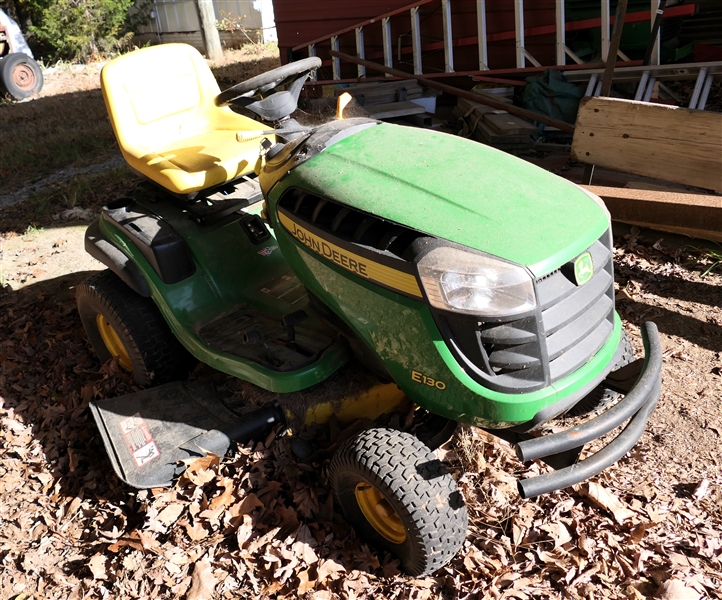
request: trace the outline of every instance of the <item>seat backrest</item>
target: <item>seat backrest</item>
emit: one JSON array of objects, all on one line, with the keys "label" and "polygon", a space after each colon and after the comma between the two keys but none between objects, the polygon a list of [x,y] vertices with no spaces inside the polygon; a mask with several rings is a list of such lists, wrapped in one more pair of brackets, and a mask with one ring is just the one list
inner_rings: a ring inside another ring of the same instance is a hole
[{"label": "seat backrest", "polygon": [[184,44],[165,44],[141,49],[112,60],[103,69],[101,75],[101,85],[107,109],[117,139],[122,151],[136,157],[140,157],[179,140],[204,132],[211,128],[218,110],[213,99],[221,92],[209,67],[199,52],[191,46]]}]

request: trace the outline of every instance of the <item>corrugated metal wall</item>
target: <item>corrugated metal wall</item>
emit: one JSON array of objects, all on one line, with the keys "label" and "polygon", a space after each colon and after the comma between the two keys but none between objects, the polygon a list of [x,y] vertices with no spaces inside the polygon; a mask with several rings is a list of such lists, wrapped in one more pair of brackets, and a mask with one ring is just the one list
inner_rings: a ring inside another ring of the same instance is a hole
[{"label": "corrugated metal wall", "polygon": [[[149,24],[141,28],[141,34],[163,34],[194,33],[200,31],[200,23],[195,0],[156,0],[152,2],[152,7],[155,11],[155,18],[151,18]],[[221,21],[225,18],[236,19],[243,16],[242,26],[247,29],[262,29],[261,11],[254,8],[254,0],[213,0],[217,20]]]}]

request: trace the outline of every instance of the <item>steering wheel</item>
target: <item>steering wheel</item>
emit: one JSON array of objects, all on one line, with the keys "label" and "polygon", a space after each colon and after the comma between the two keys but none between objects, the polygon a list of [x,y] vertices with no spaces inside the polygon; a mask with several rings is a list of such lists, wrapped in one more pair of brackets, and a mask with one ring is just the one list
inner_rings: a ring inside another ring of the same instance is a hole
[{"label": "steering wheel", "polygon": [[220,93],[215,99],[215,105],[220,106],[226,106],[233,101],[241,97],[250,98],[263,94],[278,86],[300,79],[304,79],[310,73],[321,66],[322,60],[317,57],[309,57],[298,61],[292,62],[244,81]]}]

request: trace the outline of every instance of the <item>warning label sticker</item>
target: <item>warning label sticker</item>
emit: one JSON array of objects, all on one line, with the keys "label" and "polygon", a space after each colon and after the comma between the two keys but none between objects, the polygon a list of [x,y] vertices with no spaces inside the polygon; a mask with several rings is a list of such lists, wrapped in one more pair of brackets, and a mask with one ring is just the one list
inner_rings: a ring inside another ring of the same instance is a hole
[{"label": "warning label sticker", "polygon": [[306,292],[304,287],[294,274],[293,275],[290,271],[268,282],[259,291],[289,304],[294,304],[306,297]]},{"label": "warning label sticker", "polygon": [[130,452],[133,456],[137,467],[141,467],[159,457],[160,453],[145,422],[141,417],[139,413],[136,414],[120,422],[120,428]]}]

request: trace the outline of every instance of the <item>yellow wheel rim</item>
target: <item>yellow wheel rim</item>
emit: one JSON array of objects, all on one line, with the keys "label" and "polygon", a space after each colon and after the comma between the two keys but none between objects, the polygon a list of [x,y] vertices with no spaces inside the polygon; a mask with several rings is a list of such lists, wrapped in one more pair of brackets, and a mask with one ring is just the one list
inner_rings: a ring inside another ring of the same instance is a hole
[{"label": "yellow wheel rim", "polygon": [[133,366],[128,352],[126,348],[115,330],[106,318],[99,313],[96,318],[97,326],[102,339],[106,347],[112,356],[117,358],[120,366],[127,371],[133,372]]},{"label": "yellow wheel rim", "polygon": [[380,492],[372,485],[365,482],[361,482],[356,485],[355,494],[357,502],[362,512],[368,521],[377,532],[389,541],[395,544],[403,543],[407,537],[406,530],[399,516]]}]

